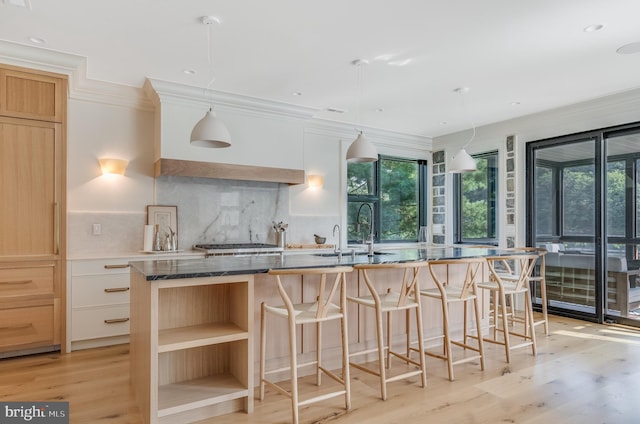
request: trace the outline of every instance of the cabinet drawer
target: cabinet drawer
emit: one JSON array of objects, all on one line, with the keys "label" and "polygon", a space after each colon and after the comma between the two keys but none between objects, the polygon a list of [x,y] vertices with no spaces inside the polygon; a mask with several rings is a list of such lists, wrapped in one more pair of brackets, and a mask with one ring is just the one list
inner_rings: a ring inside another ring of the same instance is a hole
[{"label": "cabinet drawer", "polygon": [[54,320],[52,319],[54,311],[53,305],[44,305],[31,307],[6,309],[0,310],[0,351],[14,350],[54,344]]},{"label": "cabinet drawer", "polygon": [[129,334],[129,325],[130,309],[128,304],[108,307],[102,307],[87,309],[78,309],[72,311],[72,341],[83,340]]},{"label": "cabinet drawer", "polygon": [[112,305],[116,304],[129,303],[130,299],[130,294],[129,290],[130,282],[130,278],[128,274],[118,274],[114,275],[90,276],[74,277],[72,281],[72,299],[71,303],[73,308],[89,306],[104,305]]},{"label": "cabinet drawer", "polygon": [[108,259],[87,260],[77,261],[71,261],[71,276],[95,275],[130,274],[130,269],[129,264],[130,258],[112,258]]},{"label": "cabinet drawer", "polygon": [[54,290],[54,266],[44,266],[46,267],[14,268],[0,269],[0,302],[4,301],[15,300],[22,297],[45,295],[49,295],[53,296]]}]

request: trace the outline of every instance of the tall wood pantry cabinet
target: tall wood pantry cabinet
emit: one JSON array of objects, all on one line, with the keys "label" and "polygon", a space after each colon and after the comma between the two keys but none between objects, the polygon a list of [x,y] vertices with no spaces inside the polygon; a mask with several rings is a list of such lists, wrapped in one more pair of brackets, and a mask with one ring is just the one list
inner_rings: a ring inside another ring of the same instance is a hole
[{"label": "tall wood pantry cabinet", "polygon": [[64,288],[66,192],[66,110],[67,80],[65,76],[0,64],[0,358],[30,353],[64,349]]}]

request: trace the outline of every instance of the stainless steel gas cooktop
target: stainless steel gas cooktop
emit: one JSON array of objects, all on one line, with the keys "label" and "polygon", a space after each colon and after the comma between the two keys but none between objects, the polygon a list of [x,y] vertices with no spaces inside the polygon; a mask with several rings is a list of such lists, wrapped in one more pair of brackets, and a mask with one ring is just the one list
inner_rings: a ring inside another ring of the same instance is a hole
[{"label": "stainless steel gas cooktop", "polygon": [[258,243],[210,243],[206,244],[198,244],[194,245],[194,249],[204,251],[206,252],[206,256],[233,255],[237,256],[242,255],[254,255],[277,254],[283,251],[283,248],[274,244]]}]

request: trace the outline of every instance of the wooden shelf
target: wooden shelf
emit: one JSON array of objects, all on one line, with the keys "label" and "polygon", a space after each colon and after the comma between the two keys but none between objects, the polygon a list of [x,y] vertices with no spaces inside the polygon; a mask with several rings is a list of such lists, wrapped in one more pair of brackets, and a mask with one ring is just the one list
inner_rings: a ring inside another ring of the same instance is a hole
[{"label": "wooden shelf", "polygon": [[291,185],[305,183],[305,170],[254,166],[229,164],[183,160],[167,159],[160,159],[155,162],[155,176],[176,176],[210,178],[254,181],[284,183]]},{"label": "wooden shelf", "polygon": [[158,417],[162,417],[176,414],[202,407],[249,396],[249,391],[234,376],[227,374],[220,374],[197,379],[159,386],[158,391]]},{"label": "wooden shelf", "polygon": [[210,323],[193,326],[172,328],[159,331],[158,353],[160,353],[209,345],[248,339],[248,332],[237,325],[233,323]]}]

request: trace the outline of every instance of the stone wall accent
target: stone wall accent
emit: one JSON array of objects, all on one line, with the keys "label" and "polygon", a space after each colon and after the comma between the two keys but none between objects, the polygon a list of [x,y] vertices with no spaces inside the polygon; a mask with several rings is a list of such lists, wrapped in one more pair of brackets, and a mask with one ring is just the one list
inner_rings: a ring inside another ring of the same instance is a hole
[{"label": "stone wall accent", "polygon": [[515,153],[516,135],[510,135],[506,137],[506,168],[506,198],[505,202],[506,226],[506,238],[507,248],[515,247],[515,227],[516,223],[515,194],[517,184],[516,177],[516,162]]},{"label": "stone wall accent", "polygon": [[446,205],[445,198],[446,192],[445,188],[446,174],[446,159],[445,150],[433,152],[432,159],[432,212],[431,216],[432,226],[432,230],[434,224],[438,224],[442,229],[442,234],[435,234],[431,231],[433,244],[445,244],[445,231]]}]

